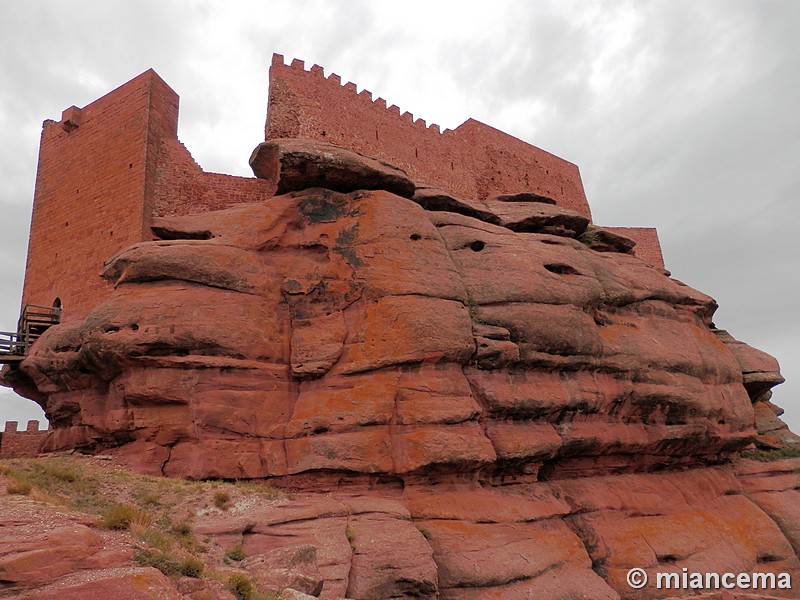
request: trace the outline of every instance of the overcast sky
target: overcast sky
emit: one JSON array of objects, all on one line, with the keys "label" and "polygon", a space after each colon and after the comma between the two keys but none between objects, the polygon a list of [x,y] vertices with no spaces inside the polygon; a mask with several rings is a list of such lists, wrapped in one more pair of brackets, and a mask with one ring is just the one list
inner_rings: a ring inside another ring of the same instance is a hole
[{"label": "overcast sky", "polygon": [[[0,330],[14,330],[18,318],[41,123],[71,105],[83,106],[152,66],[181,96],[179,136],[205,170],[249,176],[249,152],[263,139],[269,62],[273,51],[319,64],[430,123],[453,128],[471,116],[578,164],[596,224],[658,227],[667,266],[675,277],[718,299],[717,326],[779,358],[787,383],[776,389],[774,401],[787,410],[786,420],[800,433],[800,318],[798,314],[800,235],[800,0],[609,0],[605,1],[527,0],[518,2],[368,1],[84,1],[5,0],[0,53]],[[0,387],[0,420],[44,418],[37,406]]]}]

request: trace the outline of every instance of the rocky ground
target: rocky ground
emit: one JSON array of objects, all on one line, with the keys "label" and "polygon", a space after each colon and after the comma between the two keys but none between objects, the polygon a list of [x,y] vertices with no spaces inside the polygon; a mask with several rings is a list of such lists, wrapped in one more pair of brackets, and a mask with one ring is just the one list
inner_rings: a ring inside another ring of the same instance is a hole
[{"label": "rocky ground", "polygon": [[[141,475],[125,470],[115,457],[76,456],[5,461],[0,468],[0,596],[18,598],[119,599],[302,598],[494,598],[597,599],[678,597],[669,592],[630,590],[625,581],[626,571],[637,565],[652,573],[672,570],[789,573],[795,583],[800,577],[800,459],[744,460],[731,467],[702,468],[664,474],[619,475],[495,487],[467,481],[445,485],[383,486],[365,481],[349,481],[337,490],[293,493],[260,483],[190,482]],[[746,598],[798,598],[797,589],[750,595]],[[711,594],[708,599],[739,597]]]}]

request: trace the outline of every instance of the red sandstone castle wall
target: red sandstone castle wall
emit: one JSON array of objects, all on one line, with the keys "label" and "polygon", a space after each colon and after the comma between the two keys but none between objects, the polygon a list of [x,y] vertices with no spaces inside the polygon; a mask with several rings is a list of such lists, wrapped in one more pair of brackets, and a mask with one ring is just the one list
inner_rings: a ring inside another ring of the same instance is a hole
[{"label": "red sandstone castle wall", "polygon": [[62,321],[79,320],[109,292],[109,287],[98,275],[105,261],[124,247],[151,238],[150,226],[153,216],[182,215],[220,209],[237,203],[258,201],[267,197],[268,183],[262,180],[203,172],[177,137],[179,97],[154,71],[149,70],[82,109],[72,107],[65,111],[60,122],[46,121],[42,132],[23,299],[22,304],[52,305],[57,297],[63,304]]},{"label": "red sandstone castle wall", "polygon": [[29,420],[25,431],[18,431],[18,424],[15,420],[6,422],[4,431],[0,433],[0,458],[22,458],[35,457],[38,453],[41,445],[48,432],[47,430],[39,431],[39,420]]},{"label": "red sandstone castle wall", "polygon": [[655,228],[634,227],[603,227],[603,228],[628,238],[637,243],[634,249],[634,255],[651,265],[661,269],[665,268],[664,262],[657,231]]},{"label": "red sandstone castle wall", "polygon": [[257,202],[267,198],[271,191],[271,183],[261,179],[240,177],[230,175],[204,172],[181,142],[177,138],[163,140],[160,146],[152,216],[176,216],[201,213],[226,208],[236,204]]},{"label": "red sandstone castle wall", "polygon": [[[177,138],[179,96],[151,69],[83,108],[66,109],[60,122],[46,121],[42,133],[23,299],[25,304],[52,305],[56,297],[62,301],[62,321],[79,320],[109,292],[109,287],[98,275],[105,261],[125,246],[152,238],[150,227],[153,217],[201,213],[265,199],[270,194],[270,181],[204,172]],[[591,217],[577,166],[472,119],[452,131],[440,132],[437,125],[430,126],[380,99],[373,100],[368,90],[357,94],[355,83],[342,84],[335,73],[326,78],[320,66],[306,71],[301,60],[285,66],[281,55],[274,55],[270,73],[270,92],[266,138],[303,137],[326,141],[390,162],[406,170],[412,178],[466,198],[485,198],[496,193],[533,191],[555,199],[562,206]],[[638,242],[635,253],[655,266],[664,266],[655,230],[626,228],[619,231]]]},{"label": "red sandstone castle wall", "polygon": [[275,54],[270,69],[270,93],[265,138],[298,137],[329,142],[390,163],[405,170],[413,180],[433,185],[461,197],[483,199],[494,194],[532,191],[555,199],[559,205],[591,217],[577,166],[540,149],[472,119],[454,129],[440,133],[438,125],[427,126],[423,119],[414,120],[410,113],[403,113],[395,106],[387,107],[382,97],[373,101],[370,91],[356,92],[356,85],[348,82],[342,87],[339,75],[331,74],[326,79],[322,68],[316,65],[306,72],[303,61],[295,60],[289,65],[284,65],[283,56]]},{"label": "red sandstone castle wall", "polygon": [[46,121],[42,132],[23,299],[23,304],[52,305],[57,296],[63,304],[62,320],[68,321],[82,318],[108,291],[107,285],[98,275],[104,261],[121,249],[144,238],[146,226],[146,198],[152,194],[155,178],[153,153],[161,138],[177,136],[178,96],[151,69],[82,109],[71,108],[65,111],[61,122]]}]

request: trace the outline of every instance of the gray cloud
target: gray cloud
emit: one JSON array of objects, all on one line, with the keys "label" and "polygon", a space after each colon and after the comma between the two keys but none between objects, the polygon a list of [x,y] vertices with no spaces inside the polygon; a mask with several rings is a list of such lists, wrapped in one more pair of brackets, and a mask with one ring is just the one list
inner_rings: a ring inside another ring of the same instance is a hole
[{"label": "gray cloud", "polygon": [[[28,0],[6,11],[4,35],[0,40],[0,125],[4,133],[0,154],[0,329],[13,328],[17,318],[41,120],[56,117],[71,104],[84,105],[151,66],[182,95],[180,136],[205,169],[246,175],[249,152],[263,137],[269,59],[273,51],[323,65],[422,118],[452,128],[470,115],[579,164],[596,221],[602,224],[658,226],[667,263],[676,277],[714,296],[721,304],[716,322],[736,336],[777,356],[789,381],[776,391],[776,401],[788,409],[788,421],[800,431],[800,361],[792,345],[800,336],[795,297],[800,293],[794,225],[800,216],[800,114],[800,4],[792,0],[680,0],[580,2],[406,2],[402,6],[371,2],[93,2],[78,0],[67,5]],[[0,391],[0,421],[37,407],[32,403],[14,404]]]}]

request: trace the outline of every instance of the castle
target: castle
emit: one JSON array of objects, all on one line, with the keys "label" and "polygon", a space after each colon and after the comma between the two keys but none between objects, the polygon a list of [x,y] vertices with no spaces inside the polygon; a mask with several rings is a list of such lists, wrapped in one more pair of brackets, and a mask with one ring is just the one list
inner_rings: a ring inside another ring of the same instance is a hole
[{"label": "castle", "polygon": [[[177,137],[179,97],[153,70],[149,70],[83,108],[68,107],[59,121],[46,120],[42,131],[22,305],[60,306],[62,323],[81,319],[109,293],[110,285],[97,275],[106,260],[128,245],[153,239],[151,223],[157,217],[202,213],[241,204],[258,202],[274,194],[274,181],[204,172]],[[577,166],[471,118],[453,130],[443,130],[393,106],[348,82],[343,85],[337,74],[326,75],[317,64],[306,70],[303,62],[295,59],[287,66],[282,55],[274,54],[270,71],[266,139],[303,138],[332,143],[405,169],[410,178],[464,198],[482,200],[499,193],[533,192],[552,199],[561,207],[592,217]],[[635,254],[650,264],[664,267],[656,232],[649,228],[606,228],[636,241]]]}]

